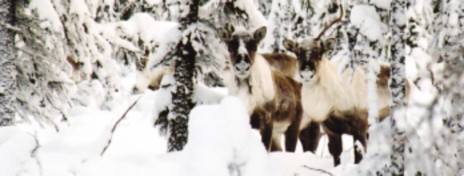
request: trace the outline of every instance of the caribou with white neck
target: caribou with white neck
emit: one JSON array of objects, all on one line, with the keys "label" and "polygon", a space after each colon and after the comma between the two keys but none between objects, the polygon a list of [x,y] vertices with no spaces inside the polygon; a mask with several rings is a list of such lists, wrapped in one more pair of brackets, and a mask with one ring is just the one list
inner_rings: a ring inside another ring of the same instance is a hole
[{"label": "caribou with white neck", "polygon": [[294,151],[297,143],[302,112],[300,96],[300,85],[290,77],[279,71],[273,69],[267,60],[261,54],[257,53],[258,45],[266,34],[266,27],[261,27],[254,31],[250,31],[227,24],[224,28],[219,29],[219,33],[226,43],[230,54],[229,63],[224,72],[225,83],[229,89],[230,94],[238,97],[242,99],[248,108],[253,126],[259,128],[262,137],[262,141],[267,149],[271,151],[278,151],[282,150],[280,143],[280,136],[285,133],[285,151]]},{"label": "caribou with white neck", "polygon": [[[295,42],[289,39],[284,39],[283,44],[288,51],[292,52],[297,56],[299,65],[299,74],[302,85],[302,103],[305,117],[302,122],[302,130],[300,136],[304,150],[308,149],[314,152],[314,147],[307,147],[309,140],[307,136],[319,136],[319,130],[304,130],[311,125],[314,126],[321,123],[329,138],[329,150],[334,158],[334,165],[340,164],[340,155],[342,151],[342,134],[349,134],[353,136],[354,142],[355,163],[359,163],[362,158],[362,153],[355,142],[360,142],[365,150],[367,146],[368,114],[367,89],[367,76],[364,70],[360,67],[350,71],[345,71],[342,75],[338,75],[339,65],[337,62],[331,61],[324,55],[333,48],[335,43],[335,39],[321,39],[324,33],[333,25],[342,20],[343,16],[343,9],[340,5],[340,15],[332,21],[314,38],[310,37],[306,38],[299,42]],[[387,83],[390,78],[390,68],[389,64],[383,63],[380,67],[380,71],[377,77],[376,85],[379,109],[379,118],[382,119],[389,115],[389,103],[391,100],[391,93]]]}]

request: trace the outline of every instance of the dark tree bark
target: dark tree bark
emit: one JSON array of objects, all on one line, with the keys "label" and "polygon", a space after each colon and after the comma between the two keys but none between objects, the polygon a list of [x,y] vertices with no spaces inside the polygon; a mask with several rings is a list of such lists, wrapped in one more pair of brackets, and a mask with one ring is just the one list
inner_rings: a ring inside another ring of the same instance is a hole
[{"label": "dark tree bark", "polygon": [[398,121],[404,121],[404,117],[401,115],[395,115],[394,112],[405,106],[404,100],[405,96],[405,55],[406,57],[405,48],[405,38],[404,38],[406,26],[406,13],[405,15],[406,4],[406,0],[393,0],[391,3],[391,17],[390,22],[391,34],[391,56],[390,61],[392,69],[392,77],[390,86],[391,88],[393,97],[392,114],[391,122],[393,143],[392,147],[390,171],[391,175],[404,175],[404,163],[405,159],[404,156],[406,135],[405,130],[398,126]]},{"label": "dark tree bark", "polygon": [[[187,142],[188,134],[188,116],[194,104],[193,95],[195,64],[197,54],[192,44],[191,37],[191,33],[184,36],[187,40],[182,39],[176,46],[175,63],[175,70],[174,77],[176,81],[176,85],[174,90],[172,93],[172,105],[169,116],[169,127],[168,150],[171,151],[181,151]],[[190,0],[189,12],[186,16],[180,18],[181,30],[185,30],[191,25],[198,22],[198,12],[199,0]]]},{"label": "dark tree bark", "polygon": [[16,73],[15,63],[16,53],[14,43],[14,37],[15,33],[12,29],[14,24],[15,0],[0,0],[0,126],[8,126],[13,124],[13,119],[15,115],[15,105],[16,107],[15,99],[16,79],[17,71]]},{"label": "dark tree bark", "polygon": [[172,102],[173,106],[171,110],[169,125],[170,135],[168,141],[168,151],[177,151],[182,150],[187,141],[188,133],[188,115],[193,107],[194,103],[193,98],[193,83],[195,63],[195,57],[196,53],[193,48],[191,41],[187,39],[186,43],[180,42],[177,47],[178,51],[178,58],[176,59],[175,72],[174,77],[176,81],[176,85],[175,90],[172,94]]}]

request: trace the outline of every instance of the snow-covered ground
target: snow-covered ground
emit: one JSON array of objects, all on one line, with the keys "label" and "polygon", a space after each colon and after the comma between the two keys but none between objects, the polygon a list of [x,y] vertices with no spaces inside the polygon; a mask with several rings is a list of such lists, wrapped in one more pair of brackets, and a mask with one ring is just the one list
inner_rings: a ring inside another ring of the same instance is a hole
[{"label": "snow-covered ground", "polygon": [[[52,128],[43,128],[33,123],[20,123],[15,126],[0,128],[0,176],[34,176],[38,175],[49,176],[124,176],[131,175],[182,176],[261,175],[282,176],[305,175],[345,175],[358,168],[354,163],[352,137],[347,135],[343,136],[343,152],[341,156],[341,165],[335,168],[327,146],[328,140],[324,135],[316,153],[303,152],[300,145],[295,153],[277,152],[267,153],[260,141],[260,134],[255,130],[251,129],[242,103],[231,97],[226,97],[227,90],[222,88],[207,88],[203,86],[197,87],[196,101],[204,103],[191,110],[189,129],[189,141],[182,152],[167,153],[167,141],[153,125],[157,115],[170,101],[169,90],[147,91],[140,95],[133,95],[129,93],[136,80],[135,73],[121,80],[124,86],[121,94],[111,105],[112,111],[99,109],[103,101],[103,87],[97,82],[88,82],[92,85],[88,91],[93,93],[94,97],[78,95],[77,99],[88,106],[74,106],[67,121],[59,124],[59,133]],[[126,38],[139,38],[146,42],[148,48],[155,46],[156,42],[176,40],[164,34],[178,24],[174,22],[155,22],[149,14],[135,14],[130,20],[105,24],[93,24],[90,31],[94,34],[100,33],[111,44],[134,52],[140,50],[132,43],[122,39]],[[381,39],[386,28],[381,22],[373,7],[361,5],[353,9],[350,18],[370,40]],[[42,24],[57,30],[64,28],[53,8],[53,4],[48,1],[33,0],[30,7],[38,10],[41,18],[50,20]],[[437,128],[431,128],[422,122],[425,111],[421,108],[411,108],[407,111],[409,123],[414,126],[419,137],[435,133],[440,123],[433,123]],[[417,65],[425,65],[432,59],[423,51],[419,51],[406,59],[406,69],[409,79],[422,76]],[[410,99],[419,104],[429,104],[435,92],[427,79],[420,84],[422,90],[412,86]],[[368,150],[382,153],[391,147],[384,142],[392,139],[380,138],[371,138],[369,142],[378,145],[369,145]],[[111,129],[127,108],[140,96],[142,97],[112,134]],[[82,5],[84,1],[72,1],[73,12],[82,16],[87,13]],[[387,123],[371,126],[371,137],[389,127]],[[377,0],[372,2],[382,7],[389,7],[390,1]],[[415,142],[430,145],[432,138],[420,138]],[[100,75],[111,76],[113,69],[104,69]],[[377,159],[371,160],[367,159],[361,161],[375,166]],[[258,19],[252,23],[262,25],[264,19]],[[164,48],[159,48],[157,54],[161,55],[165,52]],[[111,138],[111,142],[104,154],[101,154]],[[272,37],[268,34],[268,40],[273,41]]]},{"label": "snow-covered ground", "polygon": [[[104,176],[133,175],[189,176],[253,175],[289,176],[298,175],[345,175],[361,168],[354,164],[352,136],[343,135],[343,152],[341,156],[341,165],[335,168],[327,146],[328,141],[326,136],[322,136],[317,153],[303,152],[299,143],[295,153],[277,152],[267,153],[262,145],[258,131],[251,129],[244,106],[237,98],[227,97],[227,88],[210,88],[198,84],[195,96],[199,104],[191,111],[189,125],[189,141],[182,152],[167,153],[167,141],[153,125],[158,113],[170,102],[169,86],[156,91],[147,90],[142,95],[126,93],[127,97],[121,98],[114,105],[113,111],[102,110],[96,106],[85,107],[75,106],[70,113],[69,121],[60,124],[59,133],[52,128],[42,128],[32,123],[21,123],[11,127],[0,128],[0,176],[33,176],[37,175],[50,176],[87,176],[100,175]],[[383,153],[389,150],[388,138],[370,138],[369,145],[370,154]],[[142,97],[117,127],[112,137],[110,132],[116,122],[131,104],[139,97]],[[416,109],[411,108],[407,111],[409,123],[414,126],[421,123]],[[387,131],[389,124],[382,123],[371,126],[370,132],[371,136]],[[137,80],[134,73],[121,80],[126,83],[123,91],[129,92]],[[410,98],[424,99],[423,92],[412,86]],[[417,126],[419,138],[427,135],[431,131],[426,127]],[[362,160],[373,166],[385,157]],[[407,62],[408,75],[413,76],[413,62]],[[420,138],[414,142],[431,143],[425,138]],[[101,155],[110,138],[111,142],[105,153]],[[164,79],[164,83],[168,84],[171,79]]]},{"label": "snow-covered ground", "polygon": [[[260,134],[249,126],[244,105],[237,99],[232,97],[226,97],[219,103],[208,105],[199,105],[192,110],[189,123],[189,140],[184,150],[180,152],[167,153],[166,138],[160,135],[158,130],[152,126],[162,104],[169,100],[165,97],[166,90],[161,89],[157,91],[147,91],[141,95],[132,95],[119,105],[115,111],[109,111],[88,107],[74,107],[70,114],[69,122],[61,124],[59,133],[49,128],[39,128],[31,124],[21,124],[11,127],[0,128],[0,174],[6,176],[20,175],[29,176],[37,175],[52,176],[81,175],[89,176],[94,175],[166,175],[170,176],[185,175],[212,175],[216,176],[233,174],[238,175],[273,175],[277,176],[294,175],[327,175],[323,171],[333,172],[332,160],[327,148],[327,140],[324,136],[315,155],[309,152],[303,153],[299,145],[296,153],[277,152],[267,153],[260,141]],[[349,163],[353,163],[351,136],[344,136],[344,151],[342,155],[342,168],[351,167]],[[102,157],[101,153],[110,138],[111,128],[133,101],[140,96],[140,100],[117,127],[107,150]],[[199,94],[224,95],[228,91],[220,88],[208,88],[202,87]],[[218,96],[208,96],[212,99]]]},{"label": "snow-covered ground", "polygon": [[[142,94],[130,95],[114,105],[114,111],[102,110],[96,107],[88,107],[76,106],[71,110],[68,122],[60,124],[59,133],[51,128],[42,128],[30,123],[19,124],[12,127],[0,128],[0,174],[7,176],[19,175],[30,176],[40,175],[49,176],[94,176],[98,175],[107,176],[148,175],[173,176],[196,175],[200,176],[209,175],[213,176],[230,175],[248,175],[252,176],[261,175],[283,176],[304,175],[344,175],[358,168],[354,164],[352,137],[348,135],[343,136],[343,152],[341,156],[341,165],[335,168],[327,146],[328,141],[326,136],[322,136],[317,153],[303,152],[299,143],[295,153],[279,152],[267,153],[260,140],[259,132],[250,128],[244,105],[237,99],[232,97],[227,97],[227,88],[209,88],[199,84],[195,93],[196,100],[204,105],[195,106],[191,113],[189,124],[189,141],[182,152],[167,153],[167,141],[153,125],[158,113],[170,102],[169,86],[156,91],[147,90]],[[131,104],[139,97],[142,97],[117,127],[112,137],[110,132],[116,122]],[[126,85],[123,90],[129,92],[136,81],[136,74],[131,74],[122,80]],[[371,145],[370,150],[382,151],[389,150],[388,146],[378,146],[374,149]],[[105,153],[101,155],[110,138],[111,143]],[[381,124],[375,129],[371,128],[371,135],[376,130],[386,126]],[[411,97],[415,97],[418,91],[414,88]],[[169,84],[170,79],[164,79],[164,83]],[[383,139],[378,139],[381,144]],[[409,113],[415,113],[412,109]]]}]

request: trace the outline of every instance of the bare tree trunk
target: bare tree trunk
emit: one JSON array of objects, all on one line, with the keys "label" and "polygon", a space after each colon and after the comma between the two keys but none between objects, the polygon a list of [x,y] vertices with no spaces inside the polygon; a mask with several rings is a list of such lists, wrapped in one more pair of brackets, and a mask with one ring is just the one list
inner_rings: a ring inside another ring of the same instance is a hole
[{"label": "bare tree trunk", "polygon": [[404,162],[405,142],[406,138],[405,129],[399,126],[399,123],[403,123],[405,120],[403,115],[394,112],[405,106],[404,102],[405,94],[405,42],[404,38],[406,26],[406,20],[407,20],[405,12],[406,6],[406,0],[393,0],[391,3],[391,17],[390,21],[391,33],[391,56],[390,61],[392,68],[392,78],[390,86],[392,91],[393,96],[392,115],[391,122],[393,143],[392,147],[390,171],[391,175],[404,175]]},{"label": "bare tree trunk", "polygon": [[12,30],[14,22],[14,5],[15,0],[0,0],[0,126],[8,126],[13,124],[13,119],[15,115],[15,100],[16,76],[17,74],[15,64],[16,52],[14,46],[14,31]]}]

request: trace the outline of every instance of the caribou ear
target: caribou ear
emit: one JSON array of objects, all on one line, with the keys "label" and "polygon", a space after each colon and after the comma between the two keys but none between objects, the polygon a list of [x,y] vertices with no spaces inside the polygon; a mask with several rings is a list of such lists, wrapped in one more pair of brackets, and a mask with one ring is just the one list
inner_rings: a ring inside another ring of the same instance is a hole
[{"label": "caribou ear", "polygon": [[235,27],[230,23],[226,23],[224,27],[231,35],[235,30]]},{"label": "caribou ear", "polygon": [[267,30],[266,26],[263,26],[259,28],[254,32],[253,36],[257,43],[258,43],[266,36]]},{"label": "caribou ear", "polygon": [[285,48],[286,49],[291,52],[296,53],[298,45],[297,47],[297,43],[290,39],[285,38],[283,41],[283,43],[282,43]]},{"label": "caribou ear", "polygon": [[335,38],[331,38],[327,39],[327,40],[323,42],[323,45],[325,52],[329,52],[335,49],[337,41]]},{"label": "caribou ear", "polygon": [[224,28],[218,28],[218,33],[220,37],[221,38],[225,41],[227,41],[231,39],[231,33],[230,33]]},{"label": "caribou ear", "polygon": [[230,40],[232,37],[232,33],[233,33],[235,29],[233,25],[229,23],[226,23],[224,27],[218,29],[218,33],[221,38],[226,41]]}]

